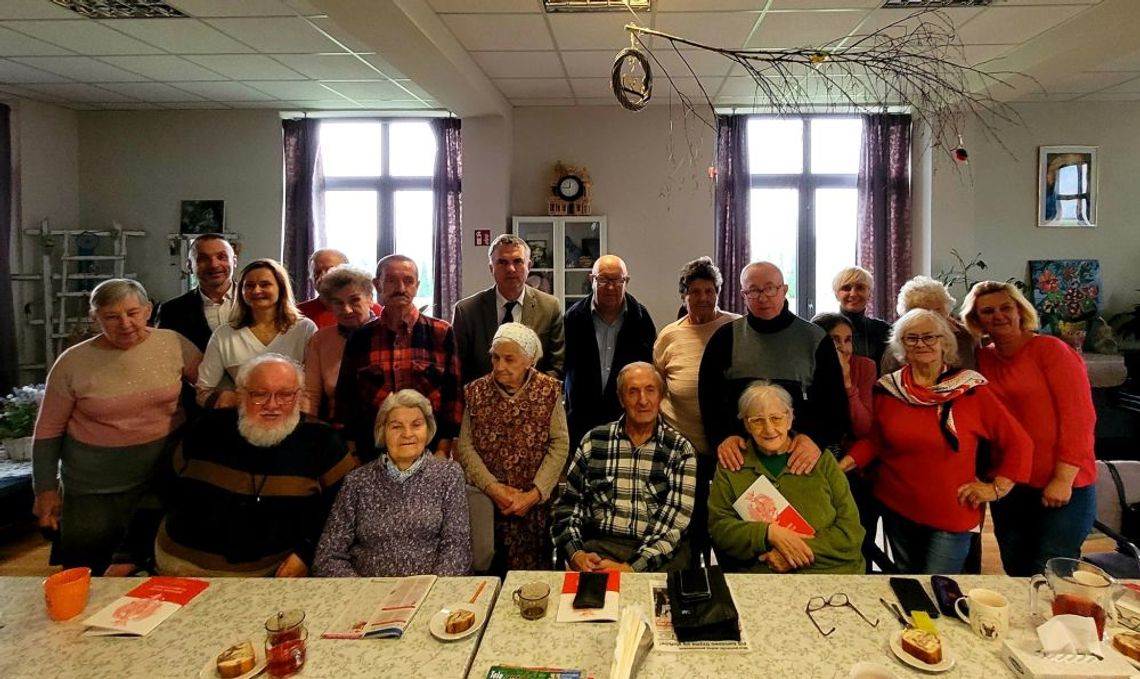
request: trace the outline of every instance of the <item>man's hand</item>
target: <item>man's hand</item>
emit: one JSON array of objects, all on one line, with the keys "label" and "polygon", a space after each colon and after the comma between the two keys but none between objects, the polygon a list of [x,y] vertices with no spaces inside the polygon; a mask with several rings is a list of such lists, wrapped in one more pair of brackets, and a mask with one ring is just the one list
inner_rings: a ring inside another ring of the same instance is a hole
[{"label": "man's hand", "polygon": [[485,487],[484,491],[492,500],[503,514],[507,514],[507,510],[512,506],[517,491],[513,487],[497,482],[492,482]]},{"label": "man's hand", "polygon": [[788,471],[795,475],[805,475],[811,472],[821,456],[821,450],[809,437],[803,434],[799,434],[792,440],[791,453],[788,462]]},{"label": "man's hand", "polygon": [[219,392],[213,407],[216,409],[237,408],[240,400],[236,391],[227,389]]},{"label": "man's hand", "polygon": [[774,547],[793,569],[804,568],[814,562],[814,554],[804,538],[790,530],[773,523],[769,525],[767,533],[768,543]]},{"label": "man's hand", "polygon": [[745,442],[743,438],[737,435],[727,437],[718,447],[717,452],[718,460],[720,465],[732,471],[737,471],[742,467],[743,461],[743,454],[746,448]]},{"label": "man's hand", "polygon": [[106,570],[103,575],[106,577],[125,577],[129,576],[137,569],[137,565],[132,563],[120,563],[116,564],[111,564]]},{"label": "man's hand", "polygon": [[59,518],[61,513],[62,501],[59,490],[44,490],[35,495],[33,512],[37,519],[38,527],[59,530]]},{"label": "man's hand", "polygon": [[840,470],[846,473],[854,470],[857,466],[854,460],[850,455],[845,455],[838,463]]},{"label": "man's hand", "polygon": [[782,556],[778,550],[774,549],[764,553],[759,556],[759,561],[766,562],[771,570],[776,573],[786,573],[793,570],[791,564]]},{"label": "man's hand", "polygon": [[568,564],[572,570],[579,571],[592,571],[597,569],[598,565],[602,560],[598,554],[582,550],[578,550],[571,557]]},{"label": "man's hand", "polygon": [[1072,488],[1071,483],[1063,479],[1058,479],[1054,477],[1049,482],[1042,491],[1041,501],[1043,506],[1053,508],[1058,508],[1067,505],[1071,498],[1072,492]]},{"label": "man's hand", "polygon": [[274,576],[280,578],[299,577],[307,577],[309,570],[305,563],[295,553],[291,553],[282,563],[278,568]]},{"label": "man's hand", "polygon": [[511,504],[508,508],[503,510],[503,515],[524,516],[536,505],[540,502],[541,496],[539,492],[535,487],[527,491],[519,491],[515,493],[514,498]]},{"label": "man's hand", "polygon": [[602,558],[594,569],[596,571],[608,571],[633,572],[632,566],[628,563],[618,562],[611,560]]}]

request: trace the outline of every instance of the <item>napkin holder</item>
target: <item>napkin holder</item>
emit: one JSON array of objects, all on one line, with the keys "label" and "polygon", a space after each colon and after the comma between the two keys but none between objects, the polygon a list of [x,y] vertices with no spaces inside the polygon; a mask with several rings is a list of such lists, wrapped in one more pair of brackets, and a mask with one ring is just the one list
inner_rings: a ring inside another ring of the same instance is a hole
[{"label": "napkin holder", "polygon": [[1041,646],[1037,639],[1032,638],[1015,641],[1006,639],[1002,644],[1001,655],[1003,663],[1020,679],[1131,679],[1138,671],[1114,652],[1107,649],[1103,660],[1091,655],[1060,654],[1045,656],[1041,654]]}]

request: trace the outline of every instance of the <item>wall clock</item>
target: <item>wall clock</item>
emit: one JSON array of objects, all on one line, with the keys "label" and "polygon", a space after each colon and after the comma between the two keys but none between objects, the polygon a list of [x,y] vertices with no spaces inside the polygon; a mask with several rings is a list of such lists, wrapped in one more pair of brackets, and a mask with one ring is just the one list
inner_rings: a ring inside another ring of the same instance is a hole
[{"label": "wall clock", "polygon": [[574,174],[566,174],[558,179],[555,189],[555,194],[560,198],[568,202],[572,202],[582,197],[585,189],[583,180],[578,176]]}]

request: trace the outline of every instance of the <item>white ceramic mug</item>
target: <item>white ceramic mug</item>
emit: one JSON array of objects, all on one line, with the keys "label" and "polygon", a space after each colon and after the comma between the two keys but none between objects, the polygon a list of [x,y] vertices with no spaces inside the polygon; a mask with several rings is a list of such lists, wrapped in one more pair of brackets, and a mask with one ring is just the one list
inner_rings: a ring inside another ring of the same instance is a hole
[{"label": "white ceramic mug", "polygon": [[[955,608],[961,618],[966,621],[977,634],[987,640],[999,640],[1005,637],[1009,629],[1009,603],[1007,598],[1001,594],[992,590],[979,588],[970,589],[966,597],[955,601]],[[968,613],[962,609],[961,604],[967,601],[969,608]]]}]

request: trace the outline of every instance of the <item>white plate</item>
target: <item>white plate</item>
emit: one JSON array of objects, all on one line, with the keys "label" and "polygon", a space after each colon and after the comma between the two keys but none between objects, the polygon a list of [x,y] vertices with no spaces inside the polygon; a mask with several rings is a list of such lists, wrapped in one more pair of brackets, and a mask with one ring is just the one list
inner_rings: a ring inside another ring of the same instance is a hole
[{"label": "white plate", "polygon": [[955,660],[948,647],[944,636],[939,636],[942,646],[942,661],[937,664],[928,664],[905,652],[901,645],[901,637],[904,630],[897,630],[890,638],[890,647],[892,651],[903,663],[920,670],[933,673],[939,673],[947,671],[954,666]]},{"label": "white plate", "polygon": [[[264,647],[264,643],[260,643],[250,640],[253,644],[255,657],[255,663],[253,668],[249,671],[235,678],[236,679],[251,679],[259,675],[265,670],[267,665]],[[208,659],[198,675],[199,679],[220,679],[220,675],[217,673],[216,666],[217,655],[235,644],[228,644]],[[234,643],[240,643],[245,640],[239,640]]]},{"label": "white plate", "polygon": [[[433,616],[429,623],[429,629],[432,635],[443,641],[453,641],[465,638],[480,629],[484,622],[484,615],[481,609],[468,603],[455,603],[444,607]],[[446,621],[449,615],[458,610],[464,610],[472,612],[475,616],[474,622],[467,630],[457,633],[446,633]]]}]

